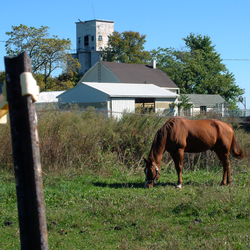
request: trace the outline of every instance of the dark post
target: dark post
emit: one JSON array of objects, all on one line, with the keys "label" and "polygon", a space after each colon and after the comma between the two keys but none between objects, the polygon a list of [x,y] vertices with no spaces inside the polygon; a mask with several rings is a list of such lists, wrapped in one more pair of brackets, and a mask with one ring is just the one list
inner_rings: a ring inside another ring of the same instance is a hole
[{"label": "dark post", "polygon": [[20,81],[20,74],[24,72],[31,72],[31,65],[30,60],[27,56],[27,52],[25,52],[16,57],[5,57],[6,82],[7,96],[9,107],[9,112],[12,140],[12,145],[14,162],[16,186],[17,197],[21,245],[21,249],[30,249],[34,250],[39,249],[48,249],[47,229],[43,193],[42,174],[41,167],[36,115],[34,103],[30,95],[22,96]]}]

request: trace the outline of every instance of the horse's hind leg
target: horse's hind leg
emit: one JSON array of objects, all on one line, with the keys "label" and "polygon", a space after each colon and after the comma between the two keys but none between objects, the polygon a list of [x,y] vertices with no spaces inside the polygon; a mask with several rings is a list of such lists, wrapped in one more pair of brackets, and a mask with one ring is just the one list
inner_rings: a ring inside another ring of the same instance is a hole
[{"label": "horse's hind leg", "polygon": [[229,158],[229,153],[217,153],[216,151],[216,153],[223,165],[223,177],[220,185],[222,186],[228,184],[228,186],[231,182],[231,170]]},{"label": "horse's hind leg", "polygon": [[183,187],[182,186],[182,181],[183,183],[182,176],[182,167],[184,154],[184,150],[183,149],[179,149],[178,151],[174,153],[170,153],[170,154],[172,157],[175,164],[175,167],[177,172],[178,178],[178,182],[176,187],[179,188]]}]

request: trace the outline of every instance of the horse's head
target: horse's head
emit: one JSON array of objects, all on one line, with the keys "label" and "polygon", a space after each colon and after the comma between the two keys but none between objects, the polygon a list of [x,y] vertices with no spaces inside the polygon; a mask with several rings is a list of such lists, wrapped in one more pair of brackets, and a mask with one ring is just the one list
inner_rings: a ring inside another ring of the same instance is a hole
[{"label": "horse's head", "polygon": [[146,164],[146,166],[144,170],[145,174],[145,184],[144,186],[145,188],[149,188],[153,187],[153,186],[160,177],[160,170],[159,168],[155,162],[150,156],[148,159],[143,158]]}]

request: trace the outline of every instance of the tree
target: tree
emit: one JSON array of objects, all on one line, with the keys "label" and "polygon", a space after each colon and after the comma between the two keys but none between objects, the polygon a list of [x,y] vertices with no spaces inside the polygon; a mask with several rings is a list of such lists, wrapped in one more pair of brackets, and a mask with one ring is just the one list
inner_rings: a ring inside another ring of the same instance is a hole
[{"label": "tree", "polygon": [[140,35],[139,32],[127,31],[120,33],[115,31],[112,35],[109,36],[108,47],[103,50],[103,60],[106,61],[113,61],[117,62],[126,63],[143,64],[148,63],[151,59],[150,52],[144,50],[144,45],[146,41],[146,35]]},{"label": "tree", "polygon": [[188,110],[192,107],[194,106],[192,105],[194,104],[190,103],[189,104],[190,98],[187,98],[189,97],[183,94],[181,94],[179,98],[178,102],[176,106],[178,107],[178,115],[180,115],[181,111],[185,111],[184,112]]},{"label": "tree", "polygon": [[[71,43],[70,39],[60,39],[56,36],[51,37],[53,38],[48,38],[48,31],[49,27],[45,26],[42,26],[38,29],[34,27],[28,27],[22,24],[19,26],[12,26],[12,32],[6,32],[6,35],[10,36],[5,45],[7,54],[11,56],[15,56],[21,53],[26,50],[31,60],[32,70],[33,73],[42,73],[44,78],[44,83],[45,89],[48,89],[48,80],[52,73],[54,71],[59,68],[69,71],[69,67],[73,64],[75,68],[80,68],[80,65],[77,59],[73,59],[69,53],[66,52],[71,48]],[[67,62],[70,61],[70,64]]]},{"label": "tree", "polygon": [[229,72],[225,65],[223,64],[219,54],[215,51],[215,47],[208,36],[195,35],[191,33],[190,35],[183,39],[185,43],[185,50],[176,50],[172,48],[153,50],[150,54],[157,59],[157,66],[167,74],[177,85],[180,89],[182,93],[189,94],[189,93],[200,94],[219,94],[230,104],[230,108],[235,108],[236,106],[238,96],[243,94],[245,91],[235,84],[235,79],[233,74]]},{"label": "tree", "polygon": [[78,71],[71,72],[73,71],[65,73],[67,72],[61,74],[57,77],[55,79],[55,83],[53,87],[52,86],[52,90],[65,90],[69,89],[73,87],[79,82],[83,75],[83,74],[76,72]]},{"label": "tree", "polygon": [[0,71],[0,83],[3,83],[5,79],[5,72],[4,71]]}]

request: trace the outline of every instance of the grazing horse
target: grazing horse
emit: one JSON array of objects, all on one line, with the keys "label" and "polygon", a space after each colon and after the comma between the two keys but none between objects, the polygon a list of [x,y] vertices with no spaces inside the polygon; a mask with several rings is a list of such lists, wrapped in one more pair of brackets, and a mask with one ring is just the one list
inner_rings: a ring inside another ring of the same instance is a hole
[{"label": "grazing horse", "polygon": [[208,150],[214,151],[223,165],[223,177],[221,182],[221,186],[231,183],[231,171],[229,157],[229,152],[233,156],[239,159],[244,157],[243,151],[238,144],[233,130],[231,126],[221,121],[215,119],[205,120],[190,120],[179,117],[174,118],[170,118],[157,132],[154,138],[148,158],[149,159],[144,159],[146,163],[146,166],[144,170],[146,176],[145,183],[145,188],[153,187],[153,185],[160,177],[161,170],[160,169],[160,165],[164,152],[168,151],[173,159],[178,176],[177,188],[181,188],[182,182],[182,169],[184,152],[194,153],[201,152]]}]

